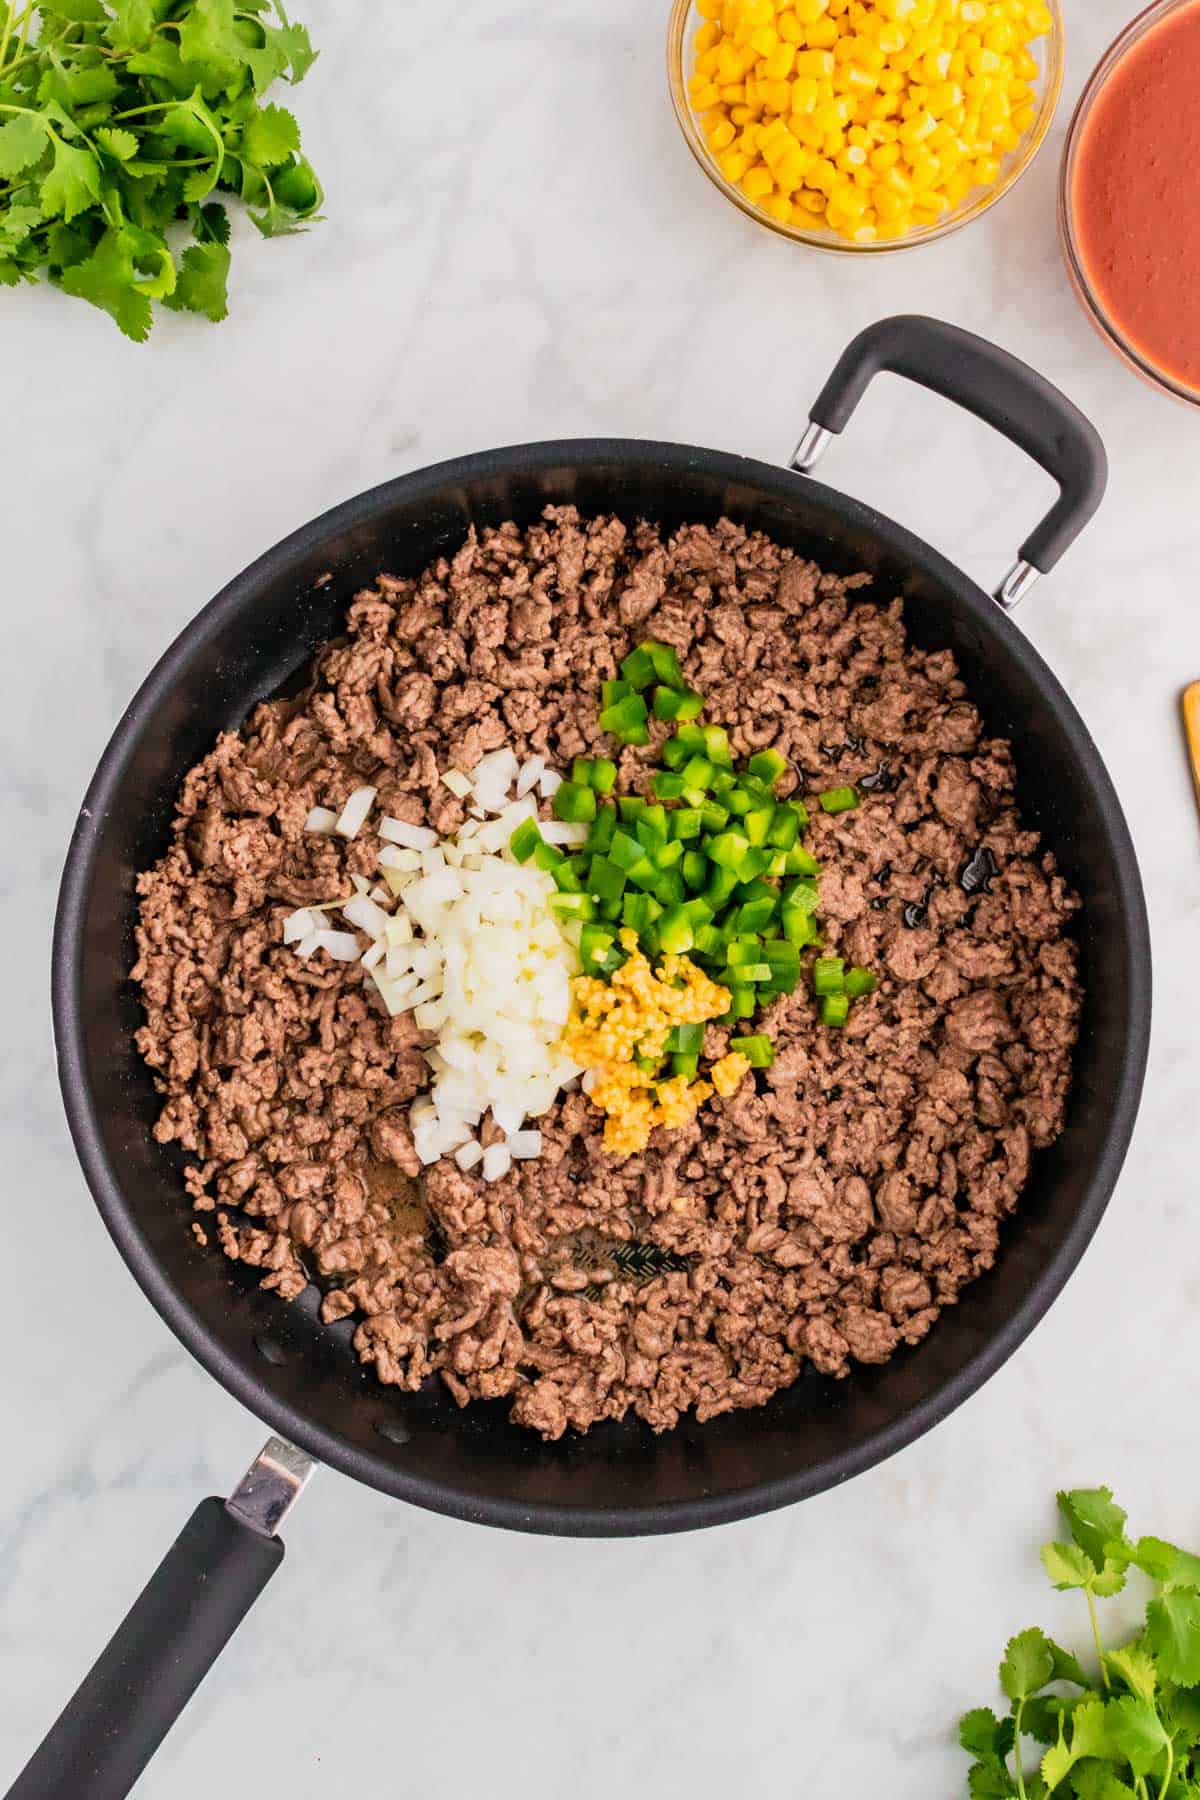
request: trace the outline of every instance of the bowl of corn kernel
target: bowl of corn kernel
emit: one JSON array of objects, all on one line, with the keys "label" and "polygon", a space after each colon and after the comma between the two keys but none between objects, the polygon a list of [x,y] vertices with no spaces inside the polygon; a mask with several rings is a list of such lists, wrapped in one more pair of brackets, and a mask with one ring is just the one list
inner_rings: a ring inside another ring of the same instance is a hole
[{"label": "bowl of corn kernel", "polygon": [[1060,95],[1065,61],[1061,0],[674,0],[668,35],[668,69],[675,112],[690,150],[711,181],[746,214],[784,237],[831,251],[879,253],[934,241],[978,218],[1008,192],[1032,162],[1048,131]]}]

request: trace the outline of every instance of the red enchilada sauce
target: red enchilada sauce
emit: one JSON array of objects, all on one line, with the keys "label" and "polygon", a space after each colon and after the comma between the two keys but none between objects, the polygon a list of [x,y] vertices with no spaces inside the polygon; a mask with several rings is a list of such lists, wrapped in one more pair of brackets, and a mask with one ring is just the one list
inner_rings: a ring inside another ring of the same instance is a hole
[{"label": "red enchilada sauce", "polygon": [[1076,151],[1071,198],[1076,240],[1083,269],[1099,303],[1113,325],[1143,359],[1182,385],[1200,389],[1200,2],[1166,17],[1126,52],[1098,92]]}]

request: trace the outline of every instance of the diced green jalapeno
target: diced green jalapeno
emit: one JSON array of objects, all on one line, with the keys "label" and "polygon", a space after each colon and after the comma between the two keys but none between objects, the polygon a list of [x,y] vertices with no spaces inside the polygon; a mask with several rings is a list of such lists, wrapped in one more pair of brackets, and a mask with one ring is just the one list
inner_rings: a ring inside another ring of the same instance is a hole
[{"label": "diced green jalapeno", "polygon": [[787,760],[776,748],[770,748],[754,754],[749,760],[748,768],[751,775],[773,787],[788,767]]},{"label": "diced green jalapeno", "polygon": [[812,975],[814,992],[821,997],[842,994],[845,988],[844,967],[843,958],[818,958],[813,967]]},{"label": "diced green jalapeno", "polygon": [[819,804],[827,814],[836,815],[855,809],[860,803],[856,789],[847,785],[822,792],[819,796]]},{"label": "diced green jalapeno", "polygon": [[510,839],[509,846],[518,863],[526,863],[533,857],[538,845],[544,842],[535,819],[527,818],[516,827]]}]

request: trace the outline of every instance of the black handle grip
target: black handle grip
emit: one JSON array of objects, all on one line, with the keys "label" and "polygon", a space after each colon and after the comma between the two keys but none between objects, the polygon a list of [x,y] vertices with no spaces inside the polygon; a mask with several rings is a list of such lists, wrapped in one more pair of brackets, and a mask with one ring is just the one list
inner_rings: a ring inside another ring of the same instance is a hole
[{"label": "black handle grip", "polygon": [[10,1791],[8,1800],[124,1800],[208,1671],[283,1560],[284,1546],[278,1538],[267,1538],[236,1519],[221,1500],[211,1497],[200,1504],[97,1662]]},{"label": "black handle grip", "polygon": [[901,375],[949,399],[996,429],[1035,460],[1058,482],[1061,497],[1021,548],[1021,558],[1044,574],[1054,567],[1098,509],[1107,485],[1108,464],[1104,446],[1095,428],[1055,386],[1009,353],[965,330],[925,316],[901,315],[880,321],[857,336],[841,357],[811,412],[812,421],[836,435],[845,428],[874,375],[885,371]]}]

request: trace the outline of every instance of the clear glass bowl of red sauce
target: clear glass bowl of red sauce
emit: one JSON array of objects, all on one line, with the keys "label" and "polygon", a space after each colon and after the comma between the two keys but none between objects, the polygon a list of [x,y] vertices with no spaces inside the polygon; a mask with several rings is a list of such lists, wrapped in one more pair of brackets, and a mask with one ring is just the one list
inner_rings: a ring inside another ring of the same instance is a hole
[{"label": "clear glass bowl of red sauce", "polygon": [[1200,0],[1159,0],[1131,22],[1102,59],[1083,94],[1069,130],[1060,178],[1059,221],[1064,254],[1075,291],[1098,332],[1133,370],[1158,389],[1200,407]]}]

